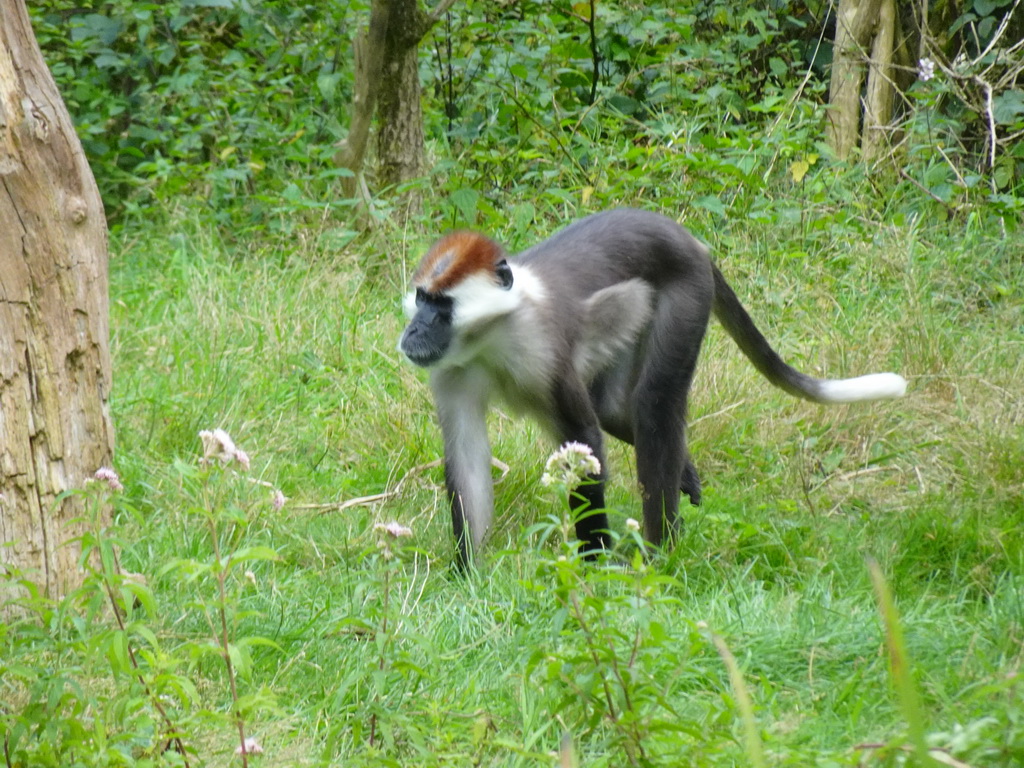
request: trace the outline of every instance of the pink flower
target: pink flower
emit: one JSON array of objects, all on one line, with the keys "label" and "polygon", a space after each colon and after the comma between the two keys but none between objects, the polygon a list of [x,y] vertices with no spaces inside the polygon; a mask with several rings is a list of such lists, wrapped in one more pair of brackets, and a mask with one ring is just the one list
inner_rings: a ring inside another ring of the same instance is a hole
[{"label": "pink flower", "polygon": [[279,489],[275,489],[272,501],[272,506],[275,511],[280,511],[284,506],[287,500],[283,493]]},{"label": "pink flower", "polygon": [[117,474],[112,468],[106,467],[100,467],[94,474],[94,479],[98,481],[106,482],[110,490],[115,491],[122,491],[124,488]]},{"label": "pink flower", "polygon": [[256,739],[248,736],[244,741],[244,743],[235,749],[235,755],[250,754],[263,754],[263,749]]},{"label": "pink flower", "polygon": [[374,530],[385,533],[393,538],[409,537],[413,535],[413,530],[394,521],[385,524],[378,523],[374,526]]}]

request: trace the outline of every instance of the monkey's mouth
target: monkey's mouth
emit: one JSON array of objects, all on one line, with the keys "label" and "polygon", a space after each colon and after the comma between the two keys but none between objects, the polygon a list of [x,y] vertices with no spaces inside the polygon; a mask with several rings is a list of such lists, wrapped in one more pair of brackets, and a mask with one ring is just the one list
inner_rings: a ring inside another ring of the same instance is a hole
[{"label": "monkey's mouth", "polygon": [[414,364],[420,367],[429,367],[439,361],[443,357],[443,353],[429,352],[413,352],[403,349],[404,355]]},{"label": "monkey's mouth", "polygon": [[420,367],[429,367],[441,360],[447,350],[447,344],[442,345],[422,339],[420,334],[410,331],[414,329],[406,329],[399,344],[400,351],[414,364]]}]

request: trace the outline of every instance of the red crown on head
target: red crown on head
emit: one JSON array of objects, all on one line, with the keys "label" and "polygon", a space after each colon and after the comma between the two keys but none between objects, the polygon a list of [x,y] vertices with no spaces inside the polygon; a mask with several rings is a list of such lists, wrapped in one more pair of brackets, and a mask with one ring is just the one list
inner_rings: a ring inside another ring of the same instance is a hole
[{"label": "red crown on head", "polygon": [[437,241],[424,257],[413,277],[414,284],[430,293],[441,293],[452,288],[473,274],[482,272],[492,274],[503,253],[499,245],[485,236],[473,231],[458,231],[446,235]]}]

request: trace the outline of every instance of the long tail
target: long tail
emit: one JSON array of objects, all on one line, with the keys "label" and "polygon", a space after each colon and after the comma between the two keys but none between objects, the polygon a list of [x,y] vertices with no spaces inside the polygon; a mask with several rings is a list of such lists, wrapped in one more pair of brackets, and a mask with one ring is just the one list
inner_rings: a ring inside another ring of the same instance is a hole
[{"label": "long tail", "polygon": [[719,321],[760,373],[774,385],[792,395],[820,403],[845,403],[902,397],[905,393],[907,381],[896,373],[880,373],[845,379],[820,379],[801,373],[783,361],[759,331],[718,268],[713,265],[715,292],[713,311]]}]

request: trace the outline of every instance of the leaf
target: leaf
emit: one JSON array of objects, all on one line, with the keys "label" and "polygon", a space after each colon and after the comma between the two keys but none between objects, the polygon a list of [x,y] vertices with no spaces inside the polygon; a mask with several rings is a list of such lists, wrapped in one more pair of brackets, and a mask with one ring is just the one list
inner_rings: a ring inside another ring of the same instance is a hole
[{"label": "leaf", "polygon": [[150,616],[157,616],[157,610],[155,598],[151,590],[145,585],[132,580],[125,580],[121,587],[122,594],[122,598],[126,604],[136,601],[146,609]]},{"label": "leaf", "polygon": [[513,209],[512,214],[513,231],[519,235],[524,234],[529,231],[536,216],[536,210],[534,205],[529,202],[518,203]]},{"label": "leaf", "polygon": [[1012,0],[974,0],[973,7],[978,14],[983,17],[989,17],[997,9],[1007,4]]},{"label": "leaf", "polygon": [[725,216],[727,212],[726,207],[720,198],[716,196],[706,195],[694,200],[693,203],[696,207],[702,208],[710,212],[721,216]]},{"label": "leaf", "polygon": [[230,557],[231,563],[237,563],[249,561],[276,561],[280,558],[276,551],[269,547],[265,546],[254,546],[243,548],[233,553]]},{"label": "leaf", "polygon": [[1024,91],[1016,90],[1010,90],[999,94],[993,98],[993,118],[998,124],[1007,125],[1016,123],[1024,113]]},{"label": "leaf", "polygon": [[636,100],[623,94],[614,94],[607,99],[607,104],[622,113],[628,115],[633,115],[638,114],[641,110],[641,104]]},{"label": "leaf", "polygon": [[790,166],[790,172],[794,182],[798,184],[803,180],[811,165],[805,160],[799,160],[793,162]]},{"label": "leaf", "polygon": [[317,77],[317,86],[322,96],[326,100],[330,100],[335,95],[341,76],[340,72],[335,73],[321,74]]},{"label": "leaf", "polygon": [[244,678],[249,678],[251,671],[251,657],[245,649],[230,642],[227,648],[232,667],[237,675]]},{"label": "leaf", "polygon": [[450,197],[452,203],[459,212],[463,220],[468,224],[472,224],[476,221],[477,215],[477,207],[479,199],[479,194],[475,189],[464,187],[453,192]]},{"label": "leaf", "polygon": [[122,64],[122,61],[121,57],[114,53],[104,53],[97,56],[94,63],[99,69],[111,69],[120,68]]},{"label": "leaf", "polygon": [[123,22],[100,14],[90,14],[83,16],[77,16],[73,18],[80,23],[71,26],[70,35],[72,40],[79,41],[94,38],[109,46],[117,40],[124,28]]},{"label": "leaf", "polygon": [[595,190],[594,186],[585,186],[581,191],[581,201],[584,206],[588,204]]},{"label": "leaf", "polygon": [[993,172],[993,180],[997,189],[1003,190],[1010,186],[1014,177],[1014,164],[1011,158],[1003,156],[997,164]]},{"label": "leaf", "polygon": [[573,12],[582,19],[589,22],[591,14],[590,2],[577,2],[572,5]]}]

